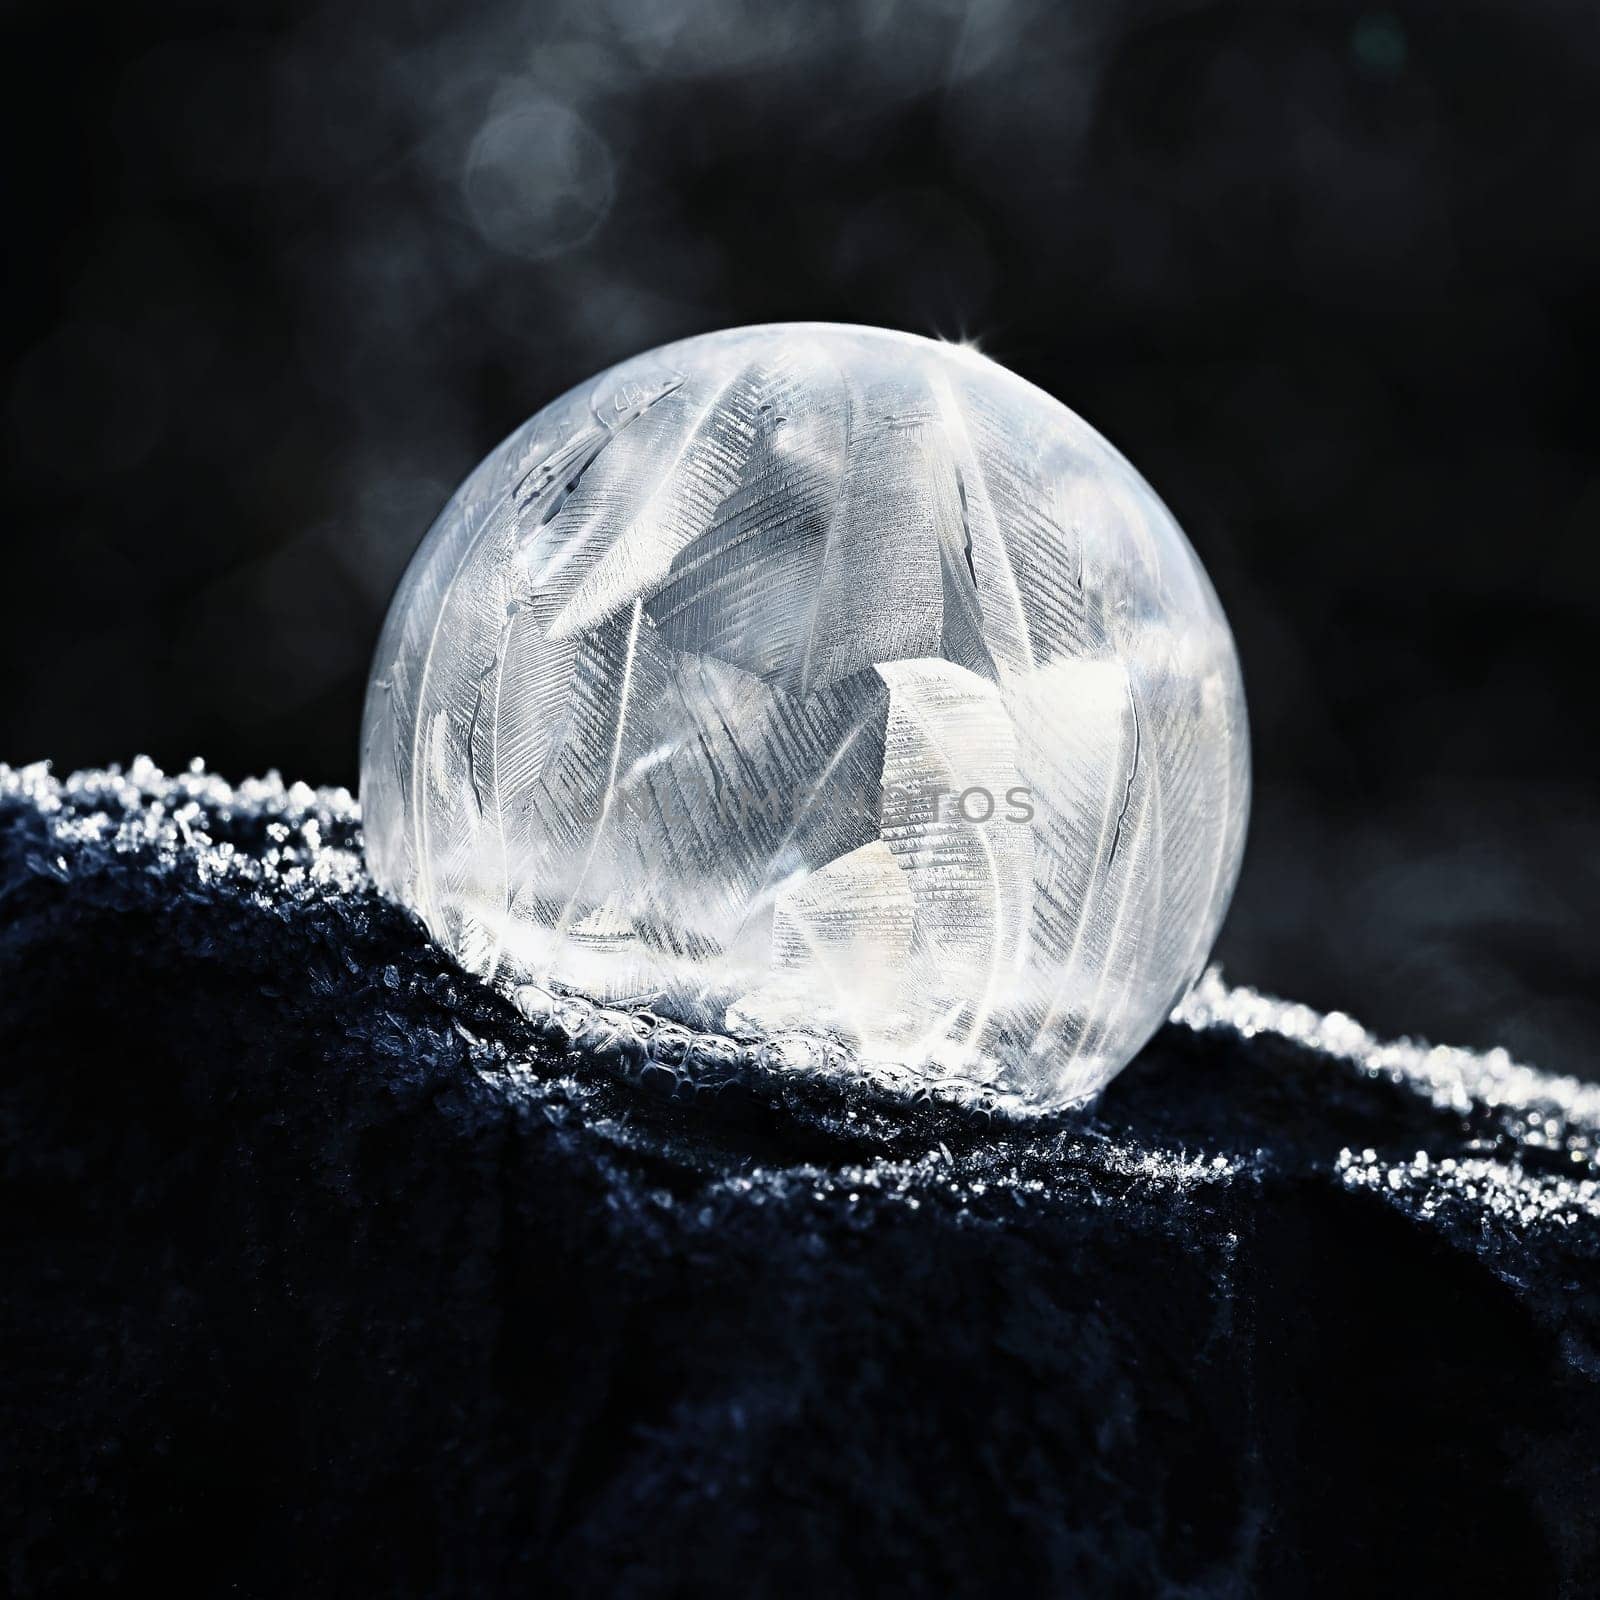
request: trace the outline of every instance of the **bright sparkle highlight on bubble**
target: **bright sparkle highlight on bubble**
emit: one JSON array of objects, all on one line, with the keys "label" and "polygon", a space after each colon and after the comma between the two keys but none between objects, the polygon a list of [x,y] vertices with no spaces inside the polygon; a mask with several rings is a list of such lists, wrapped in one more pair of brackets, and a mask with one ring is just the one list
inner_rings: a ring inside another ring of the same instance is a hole
[{"label": "bright sparkle highlight on bubble", "polygon": [[1249,800],[1248,730],[1234,645],[1211,586],[1174,520],[1130,465],[1076,415],[968,347],[864,328],[778,324],[689,339],[626,362],[545,408],[478,466],[438,519],[395,596],[373,668],[363,732],[362,801],[371,871],[467,969],[503,985],[543,984],[732,1036],[841,1040],[864,1071],[906,1083],[964,1084],[1017,1107],[1069,1105],[1095,1092],[1136,1053],[1203,968],[1238,872]]}]

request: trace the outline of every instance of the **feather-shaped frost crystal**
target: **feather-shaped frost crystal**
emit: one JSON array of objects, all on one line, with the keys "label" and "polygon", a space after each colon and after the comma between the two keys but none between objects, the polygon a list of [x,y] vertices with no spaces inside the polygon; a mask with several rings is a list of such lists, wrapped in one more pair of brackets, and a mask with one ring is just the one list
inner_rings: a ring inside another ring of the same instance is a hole
[{"label": "feather-shaped frost crystal", "polygon": [[1235,649],[1214,592],[1182,532],[1140,475],[1086,423],[1037,389],[969,349],[861,327],[779,324],[698,337],[630,360],[548,406],[486,458],[452,499],[414,559],[389,611],[365,706],[361,789],[371,871],[468,970],[507,987],[537,984],[739,1038],[820,1034],[901,1084],[962,1084],[1020,1108],[1066,1106],[1095,1092],[1137,1052],[1203,968],[1238,872],[1249,799],[1248,731]]}]

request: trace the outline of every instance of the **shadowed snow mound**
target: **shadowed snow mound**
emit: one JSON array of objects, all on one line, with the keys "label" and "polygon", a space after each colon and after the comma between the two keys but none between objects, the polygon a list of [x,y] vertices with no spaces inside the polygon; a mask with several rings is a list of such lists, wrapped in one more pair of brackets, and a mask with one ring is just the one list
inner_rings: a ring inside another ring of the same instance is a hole
[{"label": "shadowed snow mound", "polygon": [[267,779],[231,788],[201,770],[170,778],[141,762],[124,774],[0,770],[0,1128],[7,1176],[5,1566],[14,1593],[133,1585],[253,1593],[1147,1593],[1582,1592],[1600,1554],[1600,1239],[1596,1088],[1487,1055],[1374,1041],[1353,1023],[1207,981],[1087,1116],[1021,1123],[869,1092],[844,1078],[756,1062],[697,1073],[694,1038],[666,1040],[665,1062],[519,1010],[460,973],[369,885],[350,797]]}]

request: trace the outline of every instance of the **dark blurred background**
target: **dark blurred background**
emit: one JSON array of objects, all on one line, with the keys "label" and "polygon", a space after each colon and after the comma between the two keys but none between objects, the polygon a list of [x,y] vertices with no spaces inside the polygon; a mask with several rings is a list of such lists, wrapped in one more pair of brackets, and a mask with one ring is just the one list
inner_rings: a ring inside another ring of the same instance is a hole
[{"label": "dark blurred background", "polygon": [[109,8],[14,5],[6,13],[5,583],[0,584],[0,758],[74,768],[133,756],[353,785],[363,676],[387,599],[411,550],[454,485],[492,444],[550,397],[619,357],[697,330],[768,319],[835,318],[968,338],[1079,410],[1127,453],[1171,504],[1211,572],[1238,635],[1254,723],[1257,800],[1248,864],[1219,952],[1231,975],[1365,1020],[1587,1074],[1600,1025],[1595,717],[1597,450],[1589,400],[1600,335],[1600,34],[1591,0],[1395,6],[917,0],[766,4],[679,0],[232,3]]}]

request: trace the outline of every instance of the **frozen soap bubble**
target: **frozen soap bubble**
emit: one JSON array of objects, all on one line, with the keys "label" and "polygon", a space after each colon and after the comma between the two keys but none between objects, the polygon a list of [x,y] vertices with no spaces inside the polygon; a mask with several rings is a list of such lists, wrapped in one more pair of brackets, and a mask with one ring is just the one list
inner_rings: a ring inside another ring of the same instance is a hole
[{"label": "frozen soap bubble", "polygon": [[1185,537],[1147,484],[1090,426],[1039,390],[969,349],[876,329],[776,324],[693,338],[630,360],[547,406],[476,468],[425,539],[391,606],[367,695],[361,785],[368,859],[380,887],[413,910],[465,969],[506,986],[534,984],[744,1039],[815,1033],[843,1044],[864,1072],[905,1084],[954,1085],[1019,1108],[1067,1106],[1102,1088],[1161,1023],[1205,964],[1238,871],[1250,793],[1246,717],[1234,644],[1215,595]]}]

